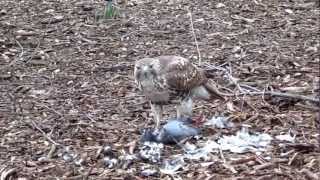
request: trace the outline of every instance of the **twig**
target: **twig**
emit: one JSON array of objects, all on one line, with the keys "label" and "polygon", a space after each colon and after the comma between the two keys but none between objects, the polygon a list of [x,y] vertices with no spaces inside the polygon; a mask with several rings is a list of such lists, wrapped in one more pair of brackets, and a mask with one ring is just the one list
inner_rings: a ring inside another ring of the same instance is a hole
[{"label": "twig", "polygon": [[222,166],[229,170],[234,174],[238,173],[238,171],[231,165],[227,163],[223,163],[222,165],[224,165]]},{"label": "twig", "polygon": [[248,85],[244,84],[240,84],[240,85],[242,88],[246,88],[254,91],[260,91],[260,90],[254,87],[252,87]]},{"label": "twig", "polygon": [[241,93],[238,95],[266,95],[282,97],[296,99],[308,101],[315,103],[320,103],[320,100],[312,97],[296,94],[289,93],[285,93],[272,91],[266,91],[262,92],[253,92]]},{"label": "twig", "polygon": [[276,165],[272,162],[268,162],[260,165],[256,165],[254,168],[255,171],[260,170],[262,170],[268,168],[273,167]]},{"label": "twig", "polygon": [[319,180],[319,176],[316,174],[305,168],[304,168],[299,172],[304,174],[309,178],[307,179],[314,180]]},{"label": "twig", "polygon": [[49,141],[55,145],[62,145],[58,143],[53,140],[39,127],[35,122],[31,120],[32,126],[34,127],[41,132],[44,137]]},{"label": "twig", "polygon": [[[236,86],[241,93],[237,95],[264,95],[262,96],[268,95],[296,99],[304,100],[312,102],[318,104],[320,103],[320,99],[315,98],[307,96],[296,94],[286,93],[271,91],[261,91],[253,87],[251,87],[247,85],[243,85],[239,84],[235,78],[232,75],[229,71],[224,68],[220,67],[218,67],[211,65],[207,64],[205,65],[210,68],[206,70],[213,70],[211,69],[219,70],[225,73],[230,81]],[[241,87],[244,87],[255,91],[256,92],[247,91],[249,90],[245,90]],[[233,96],[235,95],[223,94],[222,95],[229,96]]]},{"label": "twig", "polygon": [[256,159],[256,157],[255,156],[252,156],[244,158],[234,160],[229,163],[232,165],[243,164],[247,163],[251,161],[255,161]]},{"label": "twig", "polygon": [[91,122],[95,123],[97,122],[86,113],[84,114]]},{"label": "twig", "polygon": [[17,169],[16,168],[12,168],[6,171],[4,171],[1,173],[0,180],[5,180],[10,178],[7,178],[17,172]]},{"label": "twig", "polygon": [[52,145],[49,152],[47,156],[48,159],[51,159],[53,156],[57,148],[56,144],[52,144]]},{"label": "twig", "polygon": [[20,48],[21,52],[19,56],[19,58],[17,58],[11,61],[9,64],[2,67],[0,69],[1,70],[5,69],[12,66],[14,64],[19,60],[21,60],[19,59],[23,56],[24,52],[24,49],[22,45],[21,45],[19,41],[16,40],[16,42]]},{"label": "twig", "polygon": [[222,159],[224,164],[226,163],[226,160],[224,156],[221,148],[219,148],[219,151],[221,158]]},{"label": "twig", "polygon": [[35,103],[42,107],[43,107],[53,112],[62,117],[64,116],[64,115],[52,108],[51,108],[44,104],[36,101],[32,101]]},{"label": "twig", "polygon": [[95,166],[91,167],[90,168],[87,173],[84,174],[82,178],[84,180],[88,180],[88,178],[92,171],[94,167]]},{"label": "twig", "polygon": [[21,46],[20,42],[16,40],[16,42],[20,48],[21,50],[21,54],[20,52],[19,58],[21,58],[24,53],[24,49],[22,45]]},{"label": "twig", "polygon": [[199,48],[199,47],[196,36],[194,28],[192,16],[192,12],[188,9],[188,14],[190,18],[190,23],[192,32],[196,46],[198,54],[198,60],[199,60],[198,62],[199,66],[200,66],[202,62],[201,55]]},{"label": "twig", "polygon": [[296,158],[299,153],[297,151],[290,159],[288,163],[288,166],[291,166],[292,163]]},{"label": "twig", "polygon": [[318,143],[318,150],[320,153],[320,113],[319,111],[315,120],[315,122],[318,132],[318,139],[317,137]]},{"label": "twig", "polygon": [[[317,136],[318,144],[318,150],[320,153],[320,113],[319,110],[315,118],[315,123],[318,133],[318,138]],[[320,98],[320,91],[318,91],[317,97]],[[318,109],[320,105],[320,103],[317,103]]]}]

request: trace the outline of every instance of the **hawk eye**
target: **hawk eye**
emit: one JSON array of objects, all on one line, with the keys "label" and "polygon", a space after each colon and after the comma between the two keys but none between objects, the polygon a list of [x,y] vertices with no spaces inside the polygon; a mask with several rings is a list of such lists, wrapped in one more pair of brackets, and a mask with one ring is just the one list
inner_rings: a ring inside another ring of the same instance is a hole
[{"label": "hawk eye", "polygon": [[136,68],[137,69],[139,69],[137,70],[141,69],[138,65]]},{"label": "hawk eye", "polygon": [[149,68],[153,68],[153,65],[149,65]]}]

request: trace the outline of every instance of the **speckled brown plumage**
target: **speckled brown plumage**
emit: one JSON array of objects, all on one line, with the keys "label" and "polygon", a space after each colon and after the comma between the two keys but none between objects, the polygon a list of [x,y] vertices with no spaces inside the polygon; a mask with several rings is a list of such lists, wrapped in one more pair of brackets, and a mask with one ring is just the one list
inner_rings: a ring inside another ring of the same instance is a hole
[{"label": "speckled brown plumage", "polygon": [[216,90],[211,81],[209,81],[202,70],[183,57],[175,56],[159,56],[161,57],[149,58],[145,58],[137,61],[135,65],[134,74],[135,80],[139,88],[150,102],[153,112],[156,117],[157,127],[161,118],[161,117],[163,104],[172,102],[170,100],[180,100],[180,104],[177,110],[177,116],[191,116],[192,112],[192,98],[198,98],[208,100],[215,98],[224,98]]}]

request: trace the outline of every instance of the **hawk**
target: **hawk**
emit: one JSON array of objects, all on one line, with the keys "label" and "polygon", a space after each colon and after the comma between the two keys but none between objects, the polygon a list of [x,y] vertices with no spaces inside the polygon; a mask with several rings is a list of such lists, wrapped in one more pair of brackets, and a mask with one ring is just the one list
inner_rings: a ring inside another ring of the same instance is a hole
[{"label": "hawk", "polygon": [[224,99],[222,95],[217,90],[213,82],[207,78],[203,70],[192,64],[188,59],[177,56],[158,56],[160,57],[148,58],[144,58],[136,61],[134,69],[134,75],[135,81],[139,89],[144,95],[150,103],[153,114],[156,124],[156,129],[158,129],[162,118],[163,110],[163,106],[166,105],[171,104],[178,101],[177,110],[177,118],[188,117],[192,117],[193,99],[197,98],[205,100],[218,99]]}]

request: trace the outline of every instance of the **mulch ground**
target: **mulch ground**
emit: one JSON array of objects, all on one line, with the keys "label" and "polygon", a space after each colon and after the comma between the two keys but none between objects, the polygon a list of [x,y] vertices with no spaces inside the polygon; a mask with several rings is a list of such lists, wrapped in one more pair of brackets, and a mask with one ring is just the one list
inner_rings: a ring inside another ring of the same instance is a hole
[{"label": "mulch ground", "polygon": [[[140,173],[140,166],[146,162],[138,162],[127,168],[106,168],[97,152],[105,145],[109,145],[120,154],[133,149],[140,138],[141,130],[153,124],[149,106],[137,91],[132,75],[134,61],[147,56],[170,55],[180,55],[198,63],[198,53],[194,37],[196,35],[203,64],[227,66],[232,70],[232,75],[239,83],[263,90],[270,90],[314,96],[319,76],[319,26],[319,4],[315,1],[300,0],[286,1],[236,1],[202,1],[180,0],[158,1],[118,1],[120,17],[98,22],[95,17],[97,12],[103,8],[104,1],[66,1],[44,0],[16,1],[0,0],[0,169],[1,179],[48,179],[144,179]],[[317,146],[317,137],[318,133],[316,120],[317,105],[301,100],[278,97],[241,95],[228,98],[228,102],[217,101],[210,103],[200,101],[196,103],[195,114],[205,114],[208,118],[214,115],[228,116],[236,125],[249,124],[254,131],[268,133],[274,136],[290,132],[297,137],[294,143],[273,144],[273,148],[267,152],[269,159],[249,153],[236,156],[242,161],[234,161],[232,153],[225,152],[225,160],[230,166],[226,167],[222,159],[217,158],[216,163],[204,167],[194,162],[179,173],[182,179],[314,179],[320,178],[320,156]],[[221,88],[237,91],[237,87],[228,81],[222,72],[214,71],[212,75]],[[71,148],[84,161],[79,163],[70,162],[62,156],[65,147]],[[178,151],[179,147],[171,146],[165,148],[165,155]],[[173,107],[166,107],[166,117],[175,115]],[[159,175],[148,179],[171,179],[165,175]],[[189,12],[192,12],[194,32],[191,28]],[[207,135],[215,135],[220,130],[213,130]]]}]

